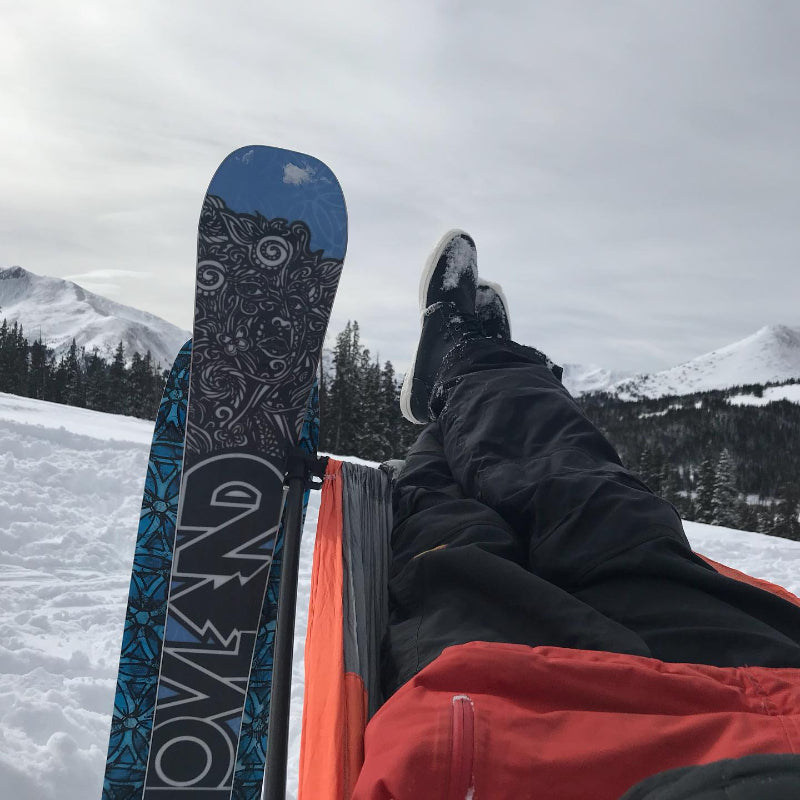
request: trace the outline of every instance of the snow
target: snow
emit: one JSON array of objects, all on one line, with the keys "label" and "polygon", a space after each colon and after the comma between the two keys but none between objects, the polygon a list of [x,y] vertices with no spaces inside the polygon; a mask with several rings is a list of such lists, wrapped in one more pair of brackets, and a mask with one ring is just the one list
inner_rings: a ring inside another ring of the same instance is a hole
[{"label": "snow", "polygon": [[289,184],[298,186],[313,181],[315,171],[311,166],[301,167],[289,162],[284,167],[284,173],[283,182]]},{"label": "snow", "polygon": [[782,386],[769,387],[763,390],[763,396],[759,397],[749,394],[741,394],[729,398],[730,405],[741,405],[764,406],[770,403],[785,400],[791,402],[800,404],[800,383],[795,383]]},{"label": "snow", "polygon": [[80,435],[97,437],[101,419],[106,440],[133,442],[149,446],[152,436],[152,427],[151,423],[133,417],[111,414],[44,401],[36,401],[32,403],[26,398],[0,392],[0,420],[28,425],[58,429]]},{"label": "snow", "polygon": [[475,307],[476,314],[481,321],[492,321],[496,329],[507,328],[507,333],[511,333],[509,305],[505,292],[499,284],[481,278],[476,290]]},{"label": "snow", "polygon": [[456,288],[466,273],[471,272],[477,276],[477,263],[474,245],[462,235],[454,238],[449,245],[446,252],[447,264],[442,282],[443,290],[450,290]]},{"label": "snow", "polygon": [[[151,431],[149,422],[0,394],[0,766],[1,796],[24,800],[83,800],[100,797],[129,577]],[[800,543],[688,522],[687,534],[699,552],[800,593]],[[301,556],[290,735],[289,798],[296,795],[303,679],[303,653],[314,536],[319,509],[319,493],[312,493]]]}]

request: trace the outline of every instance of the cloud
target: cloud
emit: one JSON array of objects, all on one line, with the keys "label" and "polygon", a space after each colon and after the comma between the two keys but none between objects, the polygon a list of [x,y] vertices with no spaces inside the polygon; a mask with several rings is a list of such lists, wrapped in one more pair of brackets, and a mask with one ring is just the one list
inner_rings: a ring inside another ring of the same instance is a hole
[{"label": "cloud", "polygon": [[10,9],[0,40],[4,124],[0,139],[3,188],[0,221],[6,260],[46,274],[92,276],[107,268],[151,274],[146,283],[119,274],[104,284],[125,288],[125,300],[189,328],[192,314],[196,226],[204,189],[221,158],[240,145],[263,142],[314,154],[329,164],[343,184],[350,216],[350,247],[330,330],[356,317],[369,346],[405,369],[417,334],[416,283],[428,250],[447,227],[467,228],[477,239],[480,269],[510,290],[515,333],[528,341],[551,344],[569,360],[642,371],[665,367],[752,332],[766,322],[798,324],[800,230],[795,223],[800,199],[800,102],[793,79],[800,71],[800,7],[743,0],[596,3],[580,0],[549,4],[512,2],[490,9],[475,0],[378,4],[349,0],[330,6],[307,2],[267,6],[232,0],[223,7],[207,0],[119,5],[87,0],[77,12],[51,0],[33,0]]},{"label": "cloud", "polygon": [[71,275],[65,275],[64,278],[78,283],[82,280],[91,281],[120,278],[127,278],[137,280],[147,279],[151,277],[150,273],[133,270],[119,269],[98,269],[89,272]]}]

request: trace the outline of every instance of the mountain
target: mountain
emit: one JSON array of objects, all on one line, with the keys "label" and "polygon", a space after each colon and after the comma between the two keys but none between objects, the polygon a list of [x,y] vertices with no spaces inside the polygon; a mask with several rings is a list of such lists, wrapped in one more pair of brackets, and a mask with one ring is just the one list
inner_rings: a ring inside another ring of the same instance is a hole
[{"label": "mountain", "polygon": [[37,275],[17,266],[0,269],[0,317],[22,325],[26,338],[31,342],[41,335],[47,346],[53,348],[58,356],[66,351],[74,338],[78,347],[85,347],[87,354],[97,348],[100,356],[110,360],[121,340],[127,357],[138,351],[142,356],[149,350],[155,362],[168,369],[182,344],[190,337],[190,333],[152,314],[113,301],[86,290],[71,281]]},{"label": "mountain", "polygon": [[667,370],[647,375],[641,375],[615,383],[608,390],[622,399],[656,398],[669,395],[682,395],[743,385],[800,380],[800,328],[781,325],[765,326],[747,338],[701,356]]},{"label": "mountain", "polygon": [[585,365],[566,363],[563,367],[562,383],[574,397],[585,394],[596,392],[608,391],[611,386],[631,377],[631,372],[615,371],[593,365]]}]

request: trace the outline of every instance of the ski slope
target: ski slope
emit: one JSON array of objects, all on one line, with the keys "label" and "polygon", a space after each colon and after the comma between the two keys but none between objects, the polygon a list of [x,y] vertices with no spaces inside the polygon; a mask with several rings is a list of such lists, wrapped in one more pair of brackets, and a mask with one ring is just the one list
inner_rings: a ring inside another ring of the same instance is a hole
[{"label": "ski slope", "polygon": [[[89,800],[100,796],[129,577],[151,431],[148,422],[0,394],[0,778],[1,796],[22,800]],[[687,532],[697,551],[800,593],[800,543],[687,522]],[[302,648],[306,622],[314,532],[318,514],[319,494],[313,494],[302,548],[292,701],[291,754],[288,797],[295,797],[303,684]]]}]

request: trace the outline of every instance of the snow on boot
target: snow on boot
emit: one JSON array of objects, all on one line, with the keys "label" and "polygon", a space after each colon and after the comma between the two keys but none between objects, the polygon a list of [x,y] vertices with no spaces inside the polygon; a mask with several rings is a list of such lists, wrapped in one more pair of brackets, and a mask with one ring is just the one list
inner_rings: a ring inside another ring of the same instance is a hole
[{"label": "snow on boot", "polygon": [[475,312],[479,320],[484,333],[487,338],[494,338],[504,340],[511,340],[510,318],[507,299],[500,285],[480,278],[477,286]]},{"label": "snow on boot", "polygon": [[400,399],[401,413],[412,423],[425,424],[435,418],[430,408],[430,401],[436,378],[444,357],[451,349],[469,339],[483,338],[483,334],[475,314],[475,301],[477,282],[477,262],[475,244],[471,237],[463,231],[455,229],[444,235],[428,258],[420,283],[420,307],[422,327],[420,338],[411,366],[404,379]]},{"label": "snow on boot", "polygon": [[[502,287],[498,284],[481,278],[477,284],[475,312],[485,337],[505,341],[511,341],[510,319],[508,302]],[[563,370],[542,352],[535,350],[537,354],[545,360],[548,367],[558,379],[562,380]]]}]

